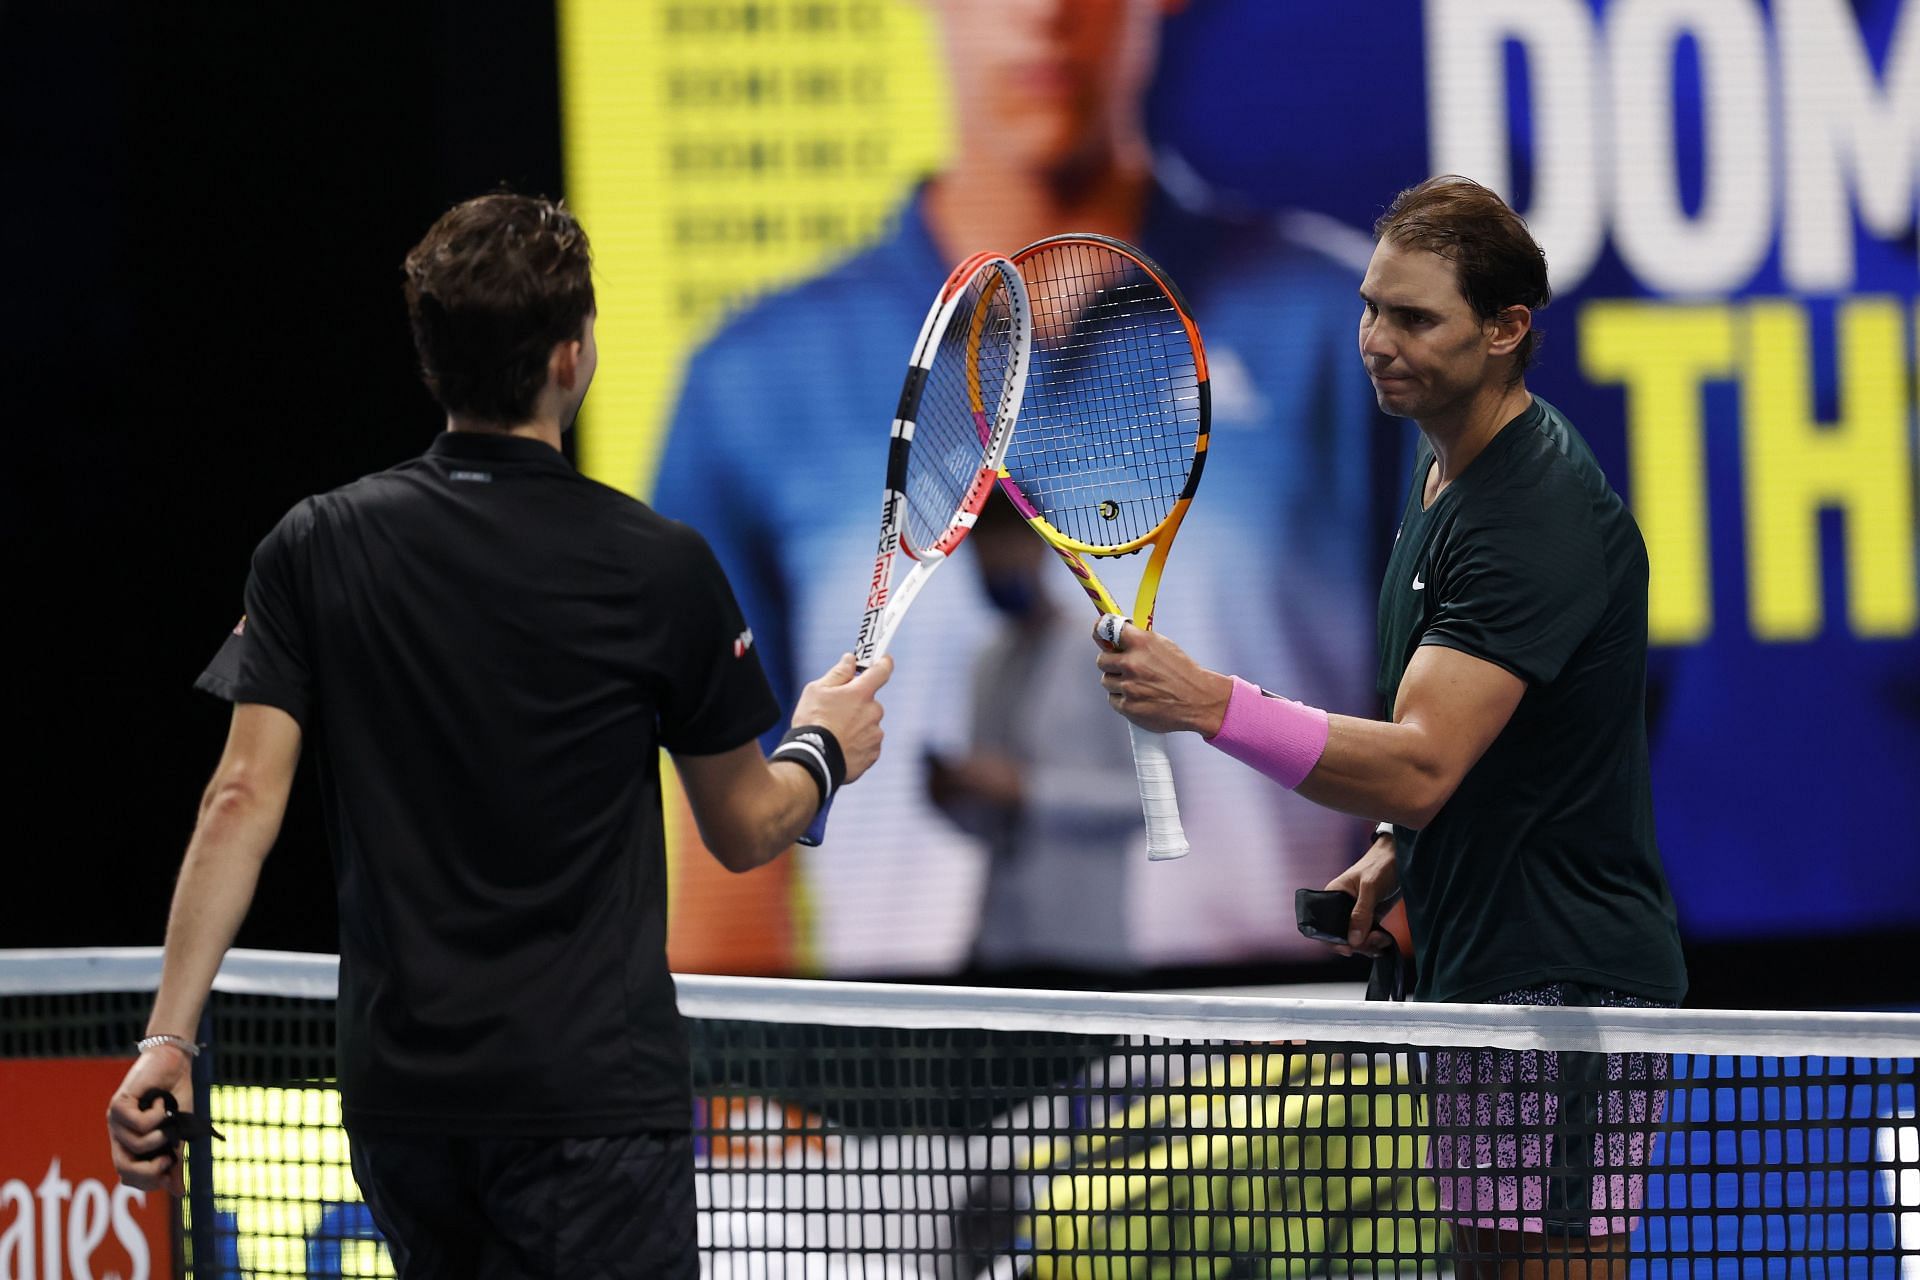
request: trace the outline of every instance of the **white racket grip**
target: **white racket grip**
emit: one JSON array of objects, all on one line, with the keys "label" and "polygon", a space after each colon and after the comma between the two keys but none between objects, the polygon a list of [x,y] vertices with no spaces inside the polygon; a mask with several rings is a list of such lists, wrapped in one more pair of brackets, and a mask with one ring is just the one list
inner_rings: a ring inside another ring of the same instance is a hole
[{"label": "white racket grip", "polygon": [[1147,834],[1147,856],[1150,861],[1172,860],[1184,857],[1191,851],[1180,819],[1171,766],[1163,735],[1142,729],[1130,723],[1129,729]]}]

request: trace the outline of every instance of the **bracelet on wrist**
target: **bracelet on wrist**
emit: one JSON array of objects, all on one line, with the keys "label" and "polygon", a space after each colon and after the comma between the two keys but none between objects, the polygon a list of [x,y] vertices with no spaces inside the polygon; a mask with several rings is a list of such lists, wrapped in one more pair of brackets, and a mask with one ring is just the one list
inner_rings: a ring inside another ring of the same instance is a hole
[{"label": "bracelet on wrist", "polygon": [[829,804],[834,793],[844,783],[846,771],[845,757],[835,735],[822,725],[795,725],[783,737],[769,760],[795,763],[806,769],[819,788],[821,809]]},{"label": "bracelet on wrist", "polygon": [[147,1036],[136,1041],[136,1050],[141,1055],[151,1049],[163,1046],[171,1046],[180,1050],[192,1060],[200,1055],[200,1046],[188,1038],[172,1034],[163,1033]]}]

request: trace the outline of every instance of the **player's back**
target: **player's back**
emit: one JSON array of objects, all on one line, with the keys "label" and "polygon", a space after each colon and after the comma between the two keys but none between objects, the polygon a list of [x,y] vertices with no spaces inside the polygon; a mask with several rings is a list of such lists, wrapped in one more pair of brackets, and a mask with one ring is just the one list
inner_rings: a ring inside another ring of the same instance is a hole
[{"label": "player's back", "polygon": [[664,962],[664,868],[657,759],[663,710],[670,715],[689,657],[690,624],[709,613],[711,555],[693,532],[578,474],[557,450],[527,439],[449,432],[423,457],[300,504],[262,546],[254,574],[265,600],[283,591],[311,676],[310,738],[315,742],[341,897],[343,1086],[358,1123],[446,1129],[490,1111],[495,1132],[616,1123],[683,1124],[684,1055]]}]

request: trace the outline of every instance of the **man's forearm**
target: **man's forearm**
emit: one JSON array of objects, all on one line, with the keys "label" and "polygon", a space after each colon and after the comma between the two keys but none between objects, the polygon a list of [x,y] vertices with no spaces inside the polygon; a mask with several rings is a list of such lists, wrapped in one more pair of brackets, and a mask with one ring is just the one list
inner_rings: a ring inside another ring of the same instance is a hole
[{"label": "man's forearm", "polygon": [[819,807],[820,791],[811,772],[794,762],[763,760],[757,742],[725,756],[688,758],[677,760],[704,846],[728,870],[744,873],[774,860],[798,839],[811,823]]},{"label": "man's forearm", "polygon": [[1424,733],[1415,725],[1329,714],[1327,744],[1317,763],[1296,789],[1300,795],[1320,805],[1363,818],[1386,819],[1410,828],[1423,828],[1450,796],[1457,780],[1447,777],[1444,762],[1432,751]]},{"label": "man's forearm", "polygon": [[208,790],[177,881],[169,915],[162,978],[148,1026],[149,1034],[167,1033],[193,1038],[212,981],[250,906],[261,867],[278,834],[284,812],[284,797],[277,803],[246,788],[216,783]]},{"label": "man's forearm", "polygon": [[1439,645],[1426,645],[1411,659],[1395,698],[1394,722],[1339,716],[1289,699],[1271,696],[1237,677],[1218,723],[1192,712],[1175,727],[1199,728],[1213,745],[1321,805],[1370,819],[1386,818],[1415,830],[1428,825],[1511,718],[1527,688],[1521,677],[1484,659]]},{"label": "man's forearm", "polygon": [[1263,695],[1252,685],[1236,681],[1236,691],[1216,733],[1207,742],[1319,805],[1369,819],[1387,818],[1410,827],[1422,827],[1453,790],[1443,757],[1417,722],[1392,723],[1331,714],[1291,700]]},{"label": "man's forearm", "polygon": [[775,783],[766,794],[766,809],[761,820],[758,846],[749,865],[756,866],[770,862],[793,845],[812,823],[819,809],[820,793],[812,774],[801,766],[785,761],[773,761],[767,765]]}]

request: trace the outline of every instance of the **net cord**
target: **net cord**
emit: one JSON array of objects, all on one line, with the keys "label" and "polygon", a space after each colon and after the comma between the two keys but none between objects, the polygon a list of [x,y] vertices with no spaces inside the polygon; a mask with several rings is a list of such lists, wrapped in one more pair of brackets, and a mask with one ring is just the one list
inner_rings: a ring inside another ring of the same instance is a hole
[{"label": "net cord", "polygon": [[[680,1010],[688,1017],[710,1020],[913,1029],[952,1027],[1150,1037],[1173,1040],[1306,1041],[1425,1047],[1491,1047],[1602,1052],[1659,1052],[1742,1056],[1904,1058],[1920,1054],[1920,1014],[1881,1012],[1595,1008],[1375,1002],[1287,997],[1051,991],[676,974]],[[0,949],[0,995],[154,990],[160,977],[161,948]],[[229,952],[214,983],[218,992],[329,1000],[337,993],[338,958],[330,955],[238,949]]]}]

